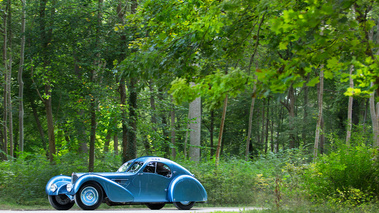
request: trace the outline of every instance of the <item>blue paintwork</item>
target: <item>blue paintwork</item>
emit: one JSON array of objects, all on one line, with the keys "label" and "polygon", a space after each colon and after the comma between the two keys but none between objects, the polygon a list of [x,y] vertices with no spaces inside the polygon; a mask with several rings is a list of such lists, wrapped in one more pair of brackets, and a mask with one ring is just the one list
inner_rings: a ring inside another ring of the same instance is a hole
[{"label": "blue paintwork", "polygon": [[[71,182],[71,177],[67,176],[59,175],[61,176],[56,176],[50,179],[46,186],[45,190],[48,195],[54,195],[63,194],[67,193],[66,185]],[[57,190],[54,192],[51,191],[50,188],[52,184],[55,184],[57,186]]]},{"label": "blue paintwork", "polygon": [[187,175],[182,175],[177,177],[170,183],[168,197],[170,202],[192,201],[201,201],[205,202],[207,199],[207,194],[204,188],[200,182],[198,180],[191,176]]},{"label": "blue paintwork", "polygon": [[[65,194],[73,200],[75,196],[81,196],[77,193],[85,183],[92,182],[98,183],[102,188],[104,192],[104,197],[109,202],[120,204],[145,203],[158,203],[189,202],[204,202],[208,199],[206,191],[200,182],[186,169],[180,165],[168,159],[156,157],[140,157],[127,162],[126,166],[119,168],[128,168],[123,172],[99,173],[79,173],[75,174],[75,178],[63,175],[54,177],[50,179],[46,186],[46,193],[49,195]],[[94,199],[98,198],[90,187],[81,194],[88,194],[87,198],[82,196],[82,202],[90,206]],[[151,173],[147,172],[147,166],[152,163],[155,165],[155,172]],[[166,169],[160,170],[159,175],[156,171],[163,168],[159,167],[160,163],[167,165]],[[69,193],[66,188],[67,184],[73,184],[72,190]],[[51,184],[58,186],[55,192],[50,191]],[[171,170],[171,173],[167,172],[167,167]]]},{"label": "blue paintwork", "polygon": [[67,193],[69,195],[75,195],[79,190],[82,185],[87,182],[92,181],[96,182],[100,184],[110,200],[114,202],[133,202],[134,198],[132,194],[126,188],[114,181],[112,180],[124,180],[126,181],[131,175],[127,173],[115,174],[117,173],[90,173],[82,175],[80,177],[75,183],[72,191]]}]

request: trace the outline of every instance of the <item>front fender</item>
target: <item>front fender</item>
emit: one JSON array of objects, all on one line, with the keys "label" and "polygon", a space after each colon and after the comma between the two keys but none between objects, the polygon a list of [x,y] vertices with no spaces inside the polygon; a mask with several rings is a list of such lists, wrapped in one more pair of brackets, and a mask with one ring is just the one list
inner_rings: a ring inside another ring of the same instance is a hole
[{"label": "front fender", "polygon": [[192,201],[199,202],[205,202],[207,199],[207,194],[205,189],[199,181],[195,178],[191,176],[187,175],[183,175],[176,178],[170,183],[168,197],[170,202]]},{"label": "front fender", "polygon": [[[71,182],[71,177],[62,175],[61,175],[53,177],[49,180],[45,188],[45,190],[48,195],[52,195],[65,194],[67,193],[66,185]],[[56,190],[54,191],[51,190],[51,187],[54,183],[56,186]]]},{"label": "front fender", "polygon": [[129,191],[119,184],[113,181],[102,176],[101,176],[94,174],[87,174],[89,175],[84,175],[79,178],[74,185],[72,191],[68,194],[72,195],[76,194],[79,190],[81,186],[87,182],[92,181],[90,182],[95,182],[101,185],[110,201],[115,202],[130,202],[134,201],[134,197]]}]

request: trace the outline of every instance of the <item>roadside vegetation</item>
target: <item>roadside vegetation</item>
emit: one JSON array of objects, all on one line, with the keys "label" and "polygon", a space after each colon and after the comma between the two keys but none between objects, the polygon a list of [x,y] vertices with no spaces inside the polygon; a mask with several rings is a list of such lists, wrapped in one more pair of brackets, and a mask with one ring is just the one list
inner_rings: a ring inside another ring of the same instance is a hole
[{"label": "roadside vegetation", "polygon": [[[378,151],[360,142],[357,137],[349,147],[336,139],[331,152],[313,160],[306,147],[283,151],[276,154],[271,153],[258,155],[253,159],[246,161],[237,157],[225,156],[215,167],[215,160],[205,160],[198,163],[179,157],[175,160],[187,168],[202,182],[208,193],[208,202],[199,206],[250,206],[265,207],[264,212],[295,212],[306,209],[310,211],[323,212],[331,211],[336,212],[348,211],[355,212],[371,212],[378,207],[379,166]],[[88,159],[84,156],[68,153],[55,157],[56,164],[52,165],[44,156],[38,156],[25,153],[17,159],[0,162],[0,209],[50,209],[44,189],[45,185],[50,178],[56,175],[63,174],[69,175],[73,172],[86,171]],[[109,154],[96,159],[95,171],[115,171],[121,163],[120,156]],[[104,204],[102,208],[108,208]]]}]

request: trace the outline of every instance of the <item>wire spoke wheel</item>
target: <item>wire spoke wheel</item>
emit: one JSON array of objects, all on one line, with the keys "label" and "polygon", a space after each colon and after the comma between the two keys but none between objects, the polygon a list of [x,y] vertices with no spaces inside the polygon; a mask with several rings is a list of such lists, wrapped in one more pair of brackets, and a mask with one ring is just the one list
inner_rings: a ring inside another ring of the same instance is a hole
[{"label": "wire spoke wheel", "polygon": [[194,206],[195,202],[185,201],[181,201],[183,202],[175,202],[173,203],[175,207],[176,207],[180,210],[189,210]]},{"label": "wire spoke wheel", "polygon": [[75,202],[71,200],[68,196],[64,195],[49,195],[48,198],[49,202],[53,208],[54,207],[57,210],[67,210],[71,209]]},{"label": "wire spoke wheel", "polygon": [[81,209],[86,210],[95,210],[102,203],[103,197],[103,192],[101,187],[96,183],[85,183],[80,189],[75,196],[75,201],[76,203]]}]

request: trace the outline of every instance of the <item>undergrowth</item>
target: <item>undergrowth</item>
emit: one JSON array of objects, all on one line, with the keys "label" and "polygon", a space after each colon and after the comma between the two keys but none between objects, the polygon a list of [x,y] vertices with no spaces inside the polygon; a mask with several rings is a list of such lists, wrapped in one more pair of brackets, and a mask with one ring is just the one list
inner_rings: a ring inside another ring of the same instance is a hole
[{"label": "undergrowth", "polygon": [[[271,153],[259,156],[255,160],[247,161],[230,157],[223,160],[216,167],[214,159],[202,162],[194,162],[179,158],[174,160],[184,166],[195,175],[206,188],[208,195],[208,201],[206,206],[259,206],[269,208],[263,211],[290,212],[298,207],[311,212],[322,212],[328,210],[338,213],[340,209],[348,209],[352,212],[369,212],[378,206],[378,190],[379,182],[378,151],[363,144],[347,146],[341,145],[329,154],[313,160],[305,148],[289,150],[275,154]],[[49,206],[45,192],[45,185],[50,178],[60,174],[69,175],[73,172],[87,172],[88,159],[83,156],[67,153],[56,158],[54,166],[43,156],[34,155],[25,153],[17,159],[0,162],[0,209],[16,208],[13,206],[34,206],[39,209],[43,206]],[[95,172],[114,172],[121,164],[121,157],[111,154],[100,157],[98,155],[95,164]]]}]

